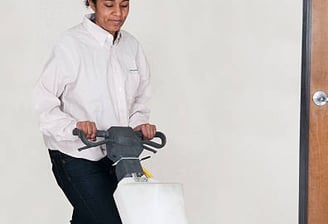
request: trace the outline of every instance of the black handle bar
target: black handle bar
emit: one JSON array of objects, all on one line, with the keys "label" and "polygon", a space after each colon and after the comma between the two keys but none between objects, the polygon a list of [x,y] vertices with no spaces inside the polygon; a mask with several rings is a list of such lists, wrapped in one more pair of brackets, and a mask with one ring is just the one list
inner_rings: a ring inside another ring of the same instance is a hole
[{"label": "black handle bar", "polygon": [[[97,142],[89,141],[83,131],[77,128],[76,127],[73,131],[73,136],[78,136],[85,145],[84,147],[78,149],[81,151],[85,149],[99,146],[105,144],[109,142],[114,141],[113,139],[110,139],[109,132],[104,130],[97,130],[96,133],[96,137],[100,137],[105,139]],[[154,138],[158,138],[162,141],[159,143],[149,140],[143,140],[141,131],[137,131],[139,132],[134,132],[138,138],[139,138],[141,143],[143,146],[143,148],[154,153],[158,152],[153,148],[159,149],[162,148],[166,145],[166,136],[161,132],[157,131],[155,134]]]}]

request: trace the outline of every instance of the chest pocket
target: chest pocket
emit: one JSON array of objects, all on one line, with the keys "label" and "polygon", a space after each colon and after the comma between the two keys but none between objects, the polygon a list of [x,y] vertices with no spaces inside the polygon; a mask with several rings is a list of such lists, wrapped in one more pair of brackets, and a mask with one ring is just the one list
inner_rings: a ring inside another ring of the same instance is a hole
[{"label": "chest pocket", "polygon": [[127,67],[127,68],[125,84],[125,90],[127,98],[130,101],[134,101],[135,98],[138,92],[138,88],[140,83],[140,74],[136,64],[133,64]]}]

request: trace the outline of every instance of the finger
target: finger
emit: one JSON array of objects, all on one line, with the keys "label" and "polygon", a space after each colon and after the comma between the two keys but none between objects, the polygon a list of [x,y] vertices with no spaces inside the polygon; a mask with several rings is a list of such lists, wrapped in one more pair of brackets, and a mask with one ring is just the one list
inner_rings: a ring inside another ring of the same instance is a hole
[{"label": "finger", "polygon": [[142,125],[141,130],[145,139],[149,139],[150,134],[149,133],[149,126],[147,124],[143,124],[145,125]]},{"label": "finger", "polygon": [[91,126],[92,130],[91,135],[91,139],[95,140],[96,138],[96,132],[97,130],[95,122],[91,122]]},{"label": "finger", "polygon": [[89,121],[87,124],[88,128],[88,139],[92,139],[93,138],[94,130],[93,132],[94,127],[93,123]]},{"label": "finger", "polygon": [[149,130],[149,138],[151,139],[155,136],[156,130],[156,129],[155,125],[150,125]]},{"label": "finger", "polygon": [[84,122],[84,130],[85,134],[88,139],[90,138],[89,135],[89,124],[86,120],[86,122]]},{"label": "finger", "polygon": [[77,122],[76,127],[77,129],[78,127],[78,129],[83,131],[83,126],[84,122],[81,121]]},{"label": "finger", "polygon": [[132,130],[137,131],[141,131],[142,133],[142,126],[144,125],[139,125],[137,126]]},{"label": "finger", "polygon": [[86,122],[81,122],[80,124],[80,128],[85,135],[86,137],[88,132],[88,131],[87,127]]},{"label": "finger", "polygon": [[146,135],[147,139],[152,139],[154,137],[155,133],[155,126],[150,124],[147,124],[145,127],[146,131]]},{"label": "finger", "polygon": [[156,126],[154,125],[152,125],[152,131],[151,138],[155,138],[154,137],[156,133]]},{"label": "finger", "polygon": [[85,135],[87,139],[90,139],[90,132],[89,134],[90,130],[89,132],[90,127],[88,126],[90,126],[90,122],[88,121],[81,121],[77,122],[77,123],[76,127],[82,131]]}]

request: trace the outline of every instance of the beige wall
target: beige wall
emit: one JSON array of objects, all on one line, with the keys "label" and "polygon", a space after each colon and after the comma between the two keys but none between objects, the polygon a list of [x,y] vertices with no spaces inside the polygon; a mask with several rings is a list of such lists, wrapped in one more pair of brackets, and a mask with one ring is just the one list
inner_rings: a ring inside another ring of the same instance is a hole
[{"label": "beige wall", "polygon": [[[169,144],[162,152],[154,155],[152,160],[144,163],[159,180],[184,183],[186,207],[191,224],[288,224],[297,223],[298,197],[298,155],[301,31],[302,14],[301,1],[280,0],[236,0],[226,1],[216,0],[198,1],[176,0],[156,1],[131,1],[131,13],[125,28],[135,35],[143,45],[151,66],[153,78],[152,122],[157,124],[158,128],[167,134]],[[70,207],[56,185],[51,173],[50,163],[37,126],[37,120],[31,105],[31,90],[49,53],[53,42],[60,32],[80,22],[83,14],[87,12],[80,1],[54,1],[36,0],[28,3],[7,1],[2,4],[0,18],[1,23],[0,47],[1,51],[0,70],[1,113],[0,188],[0,223],[8,224],[25,223],[37,224],[68,223]]]}]

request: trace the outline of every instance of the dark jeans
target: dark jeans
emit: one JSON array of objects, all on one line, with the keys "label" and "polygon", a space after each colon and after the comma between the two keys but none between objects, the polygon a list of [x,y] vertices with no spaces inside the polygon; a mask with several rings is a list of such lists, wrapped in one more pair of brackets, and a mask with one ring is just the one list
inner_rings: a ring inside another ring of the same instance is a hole
[{"label": "dark jeans", "polygon": [[80,159],[69,156],[58,151],[50,150],[49,151],[52,164],[52,169],[58,184],[74,208],[71,223],[74,224],[122,224],[113,198],[113,194],[117,185],[117,181],[114,168],[111,161],[107,157],[102,159],[99,161],[91,161],[84,159]]}]

